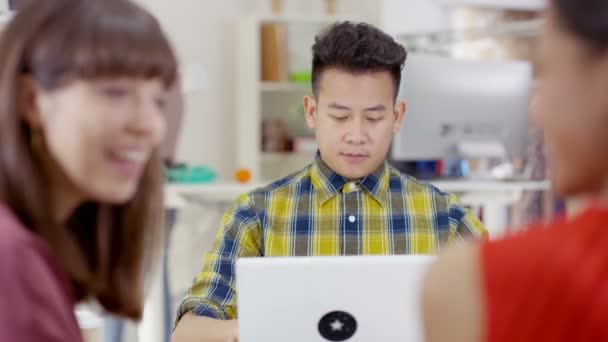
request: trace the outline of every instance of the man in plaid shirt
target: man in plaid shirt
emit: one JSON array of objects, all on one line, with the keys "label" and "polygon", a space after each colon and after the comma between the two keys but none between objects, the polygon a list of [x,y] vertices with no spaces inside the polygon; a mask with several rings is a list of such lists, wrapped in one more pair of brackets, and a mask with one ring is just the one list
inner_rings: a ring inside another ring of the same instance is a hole
[{"label": "man in plaid shirt", "polygon": [[343,22],[334,25],[316,37],[313,47],[312,79],[313,95],[304,99],[307,124],[314,130],[319,149],[316,159],[304,169],[265,187],[239,197],[233,207],[224,215],[214,248],[205,256],[203,269],[179,309],[174,341],[224,341],[238,338],[235,278],[235,262],[239,257],[425,254],[437,254],[443,246],[484,237],[488,234],[478,219],[460,205],[455,196],[418,181],[390,166],[385,160],[394,134],[399,131],[406,108],[405,103],[396,99],[407,52],[388,35],[368,24]]}]

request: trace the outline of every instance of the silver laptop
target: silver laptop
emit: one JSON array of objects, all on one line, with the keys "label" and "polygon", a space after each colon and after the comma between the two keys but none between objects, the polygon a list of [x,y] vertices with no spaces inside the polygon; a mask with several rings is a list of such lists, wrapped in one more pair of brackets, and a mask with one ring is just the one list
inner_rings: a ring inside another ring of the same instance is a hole
[{"label": "silver laptop", "polygon": [[427,268],[434,259],[430,256],[358,256],[354,257],[322,257],[242,258],[237,261],[236,270],[238,296],[239,342],[263,342],[364,341],[423,341],[420,296],[422,281]]}]

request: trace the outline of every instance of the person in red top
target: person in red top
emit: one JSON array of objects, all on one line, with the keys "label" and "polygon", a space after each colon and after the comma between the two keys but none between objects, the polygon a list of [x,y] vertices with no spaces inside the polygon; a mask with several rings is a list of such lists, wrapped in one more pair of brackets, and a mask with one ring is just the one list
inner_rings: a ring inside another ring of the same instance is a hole
[{"label": "person in red top", "polygon": [[0,340],[13,342],[30,341],[83,341],[73,310],[76,302],[87,299],[95,300],[110,313],[137,320],[142,316],[145,278],[161,250],[164,225],[162,195],[163,179],[160,146],[166,131],[166,111],[164,107],[168,90],[175,82],[177,71],[175,55],[158,22],[146,11],[128,0],[27,0],[3,31],[0,45]]},{"label": "person in red top", "polygon": [[565,197],[585,195],[593,198],[593,205],[576,217],[530,228],[527,232],[498,241],[486,242],[479,246],[446,252],[430,270],[425,281],[423,296],[426,341],[504,342],[509,341],[590,341],[608,341],[608,41],[608,0],[551,0],[541,38],[538,57],[541,82],[532,116],[543,130],[554,189]]}]

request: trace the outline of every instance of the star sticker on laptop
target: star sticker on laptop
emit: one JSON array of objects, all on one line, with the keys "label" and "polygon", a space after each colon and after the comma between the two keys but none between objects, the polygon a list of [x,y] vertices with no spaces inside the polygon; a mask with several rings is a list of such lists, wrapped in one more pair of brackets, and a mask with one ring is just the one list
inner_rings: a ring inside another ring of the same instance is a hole
[{"label": "star sticker on laptop", "polygon": [[330,325],[333,331],[342,331],[343,327],[344,327],[344,323],[341,321],[337,319],[332,323]]}]

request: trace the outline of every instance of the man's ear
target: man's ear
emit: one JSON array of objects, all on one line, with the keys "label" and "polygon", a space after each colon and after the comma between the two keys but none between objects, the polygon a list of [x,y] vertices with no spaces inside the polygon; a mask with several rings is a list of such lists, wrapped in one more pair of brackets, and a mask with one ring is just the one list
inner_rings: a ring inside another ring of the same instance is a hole
[{"label": "man's ear", "polygon": [[395,105],[393,115],[393,133],[396,134],[398,133],[402,125],[406,110],[407,106],[405,102],[400,100],[398,100]]},{"label": "man's ear", "polygon": [[40,127],[42,123],[40,112],[38,109],[36,88],[33,79],[29,76],[21,76],[19,80],[18,98],[17,101],[18,112],[22,115],[22,119],[26,121],[31,128],[36,129]]},{"label": "man's ear", "polygon": [[305,116],[307,124],[309,128],[314,129],[316,125],[317,115],[317,103],[316,99],[312,96],[305,96],[304,98],[304,102]]}]

